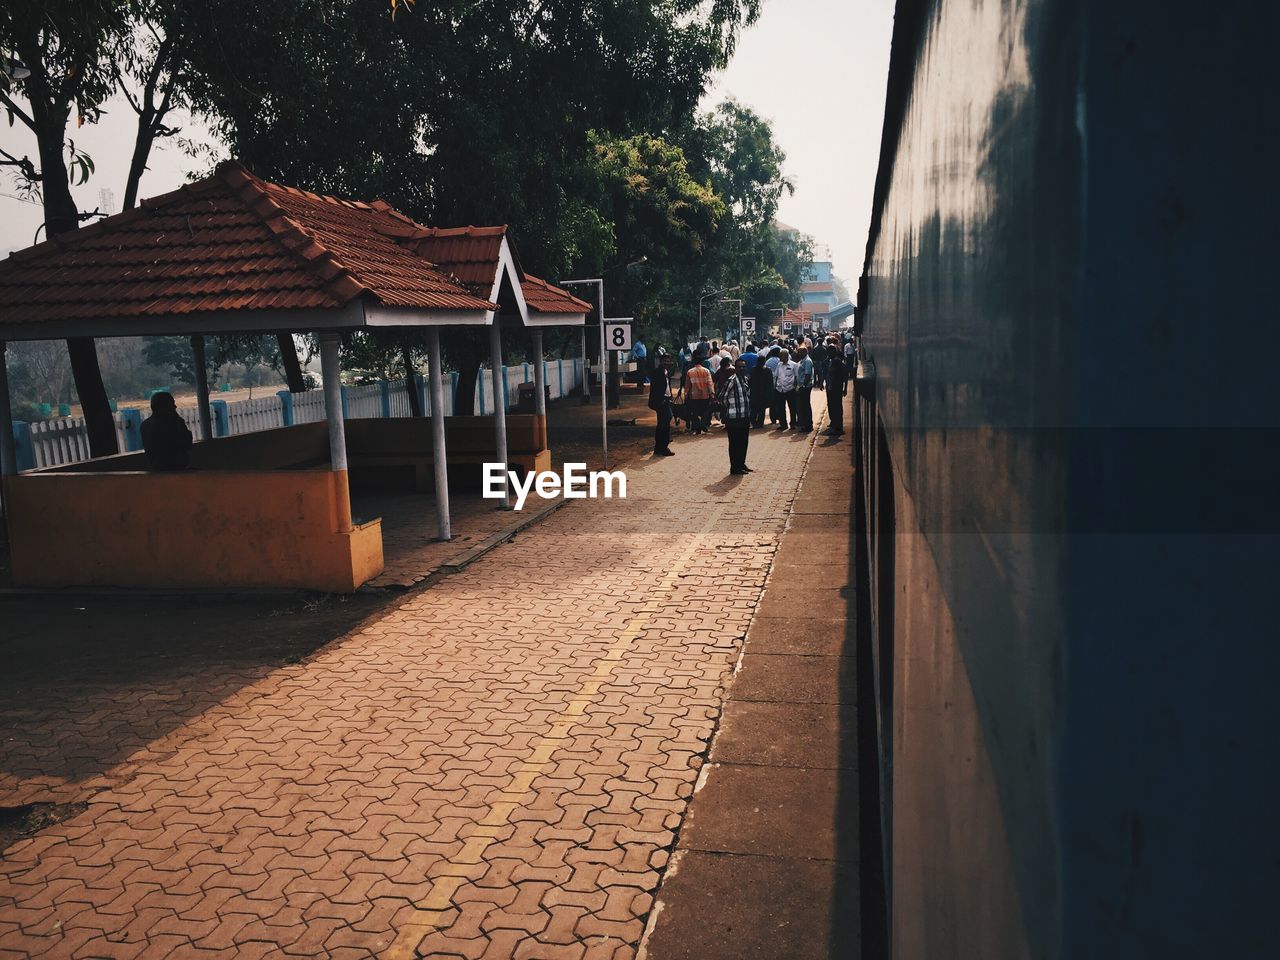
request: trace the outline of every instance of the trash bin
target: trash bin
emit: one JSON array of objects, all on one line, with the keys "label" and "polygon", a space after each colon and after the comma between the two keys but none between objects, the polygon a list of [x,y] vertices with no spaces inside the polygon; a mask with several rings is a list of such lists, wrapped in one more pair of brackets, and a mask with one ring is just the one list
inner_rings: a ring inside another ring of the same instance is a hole
[{"label": "trash bin", "polygon": [[517,409],[519,413],[535,413],[535,384],[531,382],[525,382],[518,385],[518,400]]}]

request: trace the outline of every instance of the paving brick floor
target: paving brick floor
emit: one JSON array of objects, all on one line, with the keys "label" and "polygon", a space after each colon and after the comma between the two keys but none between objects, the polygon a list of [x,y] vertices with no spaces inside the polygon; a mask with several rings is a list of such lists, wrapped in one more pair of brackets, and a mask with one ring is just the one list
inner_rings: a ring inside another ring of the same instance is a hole
[{"label": "paving brick floor", "polygon": [[[513,513],[501,510],[493,500],[482,499],[476,482],[466,485],[455,482],[451,495],[452,541],[438,542],[438,525],[433,493],[367,492],[353,496],[353,512],[357,518],[381,517],[385,571],[367,584],[369,588],[407,588],[421,582],[447,564],[455,563],[479,544],[513,527]],[[549,440],[555,468],[560,470],[565,462],[586,462],[592,470],[602,467],[599,406],[573,397],[550,403],[548,416]],[[628,462],[636,455],[652,446],[653,413],[646,408],[647,395],[623,391],[619,407],[609,412],[612,465]],[[526,505],[525,512],[533,511],[543,502],[535,498]]]},{"label": "paving brick floor", "polygon": [[300,957],[632,958],[720,711],[725,685],[750,624],[811,447],[811,437],[765,432],[752,436],[751,477],[728,477],[723,433],[675,440],[676,457],[630,462],[628,500],[576,501],[460,573],[442,580],[311,656],[250,681],[122,761],[129,772],[92,797],[83,812],[8,848],[0,861],[0,957]]}]

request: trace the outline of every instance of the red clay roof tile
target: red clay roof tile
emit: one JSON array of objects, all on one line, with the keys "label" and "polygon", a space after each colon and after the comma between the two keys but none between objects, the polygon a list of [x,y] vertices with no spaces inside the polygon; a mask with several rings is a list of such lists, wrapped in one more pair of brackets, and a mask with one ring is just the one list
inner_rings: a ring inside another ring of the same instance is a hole
[{"label": "red clay roof tile", "polygon": [[537,312],[554,313],[587,313],[592,309],[591,305],[573,296],[563,289],[555,286],[546,281],[526,273],[523,277],[523,292],[526,303],[530,309]]},{"label": "red clay roof tile", "polygon": [[460,282],[477,294],[486,295],[492,290],[499,271],[502,242],[507,232],[506,226],[485,227],[431,228],[414,224],[415,230],[406,238],[416,252],[438,267],[447,271]]},{"label": "red clay roof tile", "polygon": [[168,194],[144,201],[139,207],[15,253],[0,263],[0,320],[21,325],[88,317],[103,320],[105,334],[112,318],[177,315],[196,312],[265,309],[337,309],[362,295],[387,306],[470,311],[496,310],[496,305],[468,290],[409,247],[408,239],[423,229],[382,202],[367,204],[325,197],[263,181],[236,164],[226,164],[212,176]]}]

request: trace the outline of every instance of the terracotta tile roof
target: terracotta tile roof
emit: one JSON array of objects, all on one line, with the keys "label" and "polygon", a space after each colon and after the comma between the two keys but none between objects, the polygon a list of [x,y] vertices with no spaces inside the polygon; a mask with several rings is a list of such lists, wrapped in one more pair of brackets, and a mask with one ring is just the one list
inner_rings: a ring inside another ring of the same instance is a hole
[{"label": "terracotta tile roof", "polygon": [[506,239],[527,305],[531,311],[549,313],[583,313],[591,311],[590,305],[546,281],[525,273],[521,267],[506,225],[484,227],[470,226],[446,228],[419,227],[412,235],[412,248],[441,270],[445,270],[479,295],[489,295],[499,270],[502,241]]},{"label": "terracotta tile roof", "polygon": [[362,296],[387,306],[473,311],[496,310],[402,244],[416,224],[383,203],[367,204],[320,196],[262,181],[236,164],[224,164],[210,177],[148,201],[141,206],[11,255],[0,263],[0,321],[14,325],[83,319],[103,322],[105,335],[111,319],[171,316],[196,312],[271,309],[337,309]]},{"label": "terracotta tile roof", "polygon": [[507,233],[507,226],[477,227],[437,228],[421,227],[411,240],[414,251],[441,269],[446,271],[474,292],[488,295],[498,274],[502,242]]},{"label": "terracotta tile roof", "polygon": [[786,308],[779,320],[780,324],[788,322],[799,325],[812,320],[811,316],[808,312],[804,311],[802,306],[798,309]]},{"label": "terracotta tile roof", "polygon": [[565,290],[555,286],[546,281],[526,273],[523,277],[523,292],[527,306],[533,311],[548,313],[589,313],[592,308],[590,304],[573,296]]}]

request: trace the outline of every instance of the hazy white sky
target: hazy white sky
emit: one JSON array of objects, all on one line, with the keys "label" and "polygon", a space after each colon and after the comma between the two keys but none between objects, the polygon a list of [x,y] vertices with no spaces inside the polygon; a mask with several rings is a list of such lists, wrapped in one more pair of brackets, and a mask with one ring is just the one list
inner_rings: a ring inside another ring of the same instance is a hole
[{"label": "hazy white sky", "polygon": [[836,272],[856,293],[856,278],[861,274],[880,142],[894,4],[893,0],[764,0],[761,18],[742,38],[734,59],[708,95],[707,106],[730,95],[773,121],[775,138],[788,155],[784,169],[796,187],[795,194],[782,200],[779,219],[814,237],[818,245],[829,248]]},{"label": "hazy white sky", "polygon": [[[879,145],[894,0],[765,0],[760,21],[742,36],[735,58],[707,95],[706,107],[730,95],[772,120],[776,138],[788,155],[785,170],[796,186],[795,195],[783,199],[779,217],[830,249],[837,274],[853,286],[861,270]],[[88,184],[74,191],[83,210],[98,208],[100,189],[113,189],[118,209],[132,145],[133,115],[122,99],[109,104],[103,121],[72,133],[78,145],[94,158],[98,170]],[[31,244],[42,219],[39,206],[18,202],[10,178],[0,174],[0,255]],[[187,180],[194,165],[170,142],[153,150],[150,167],[142,182],[141,196],[152,196],[175,188]],[[21,126],[0,125],[0,141],[10,152],[35,154],[35,145]]]}]

